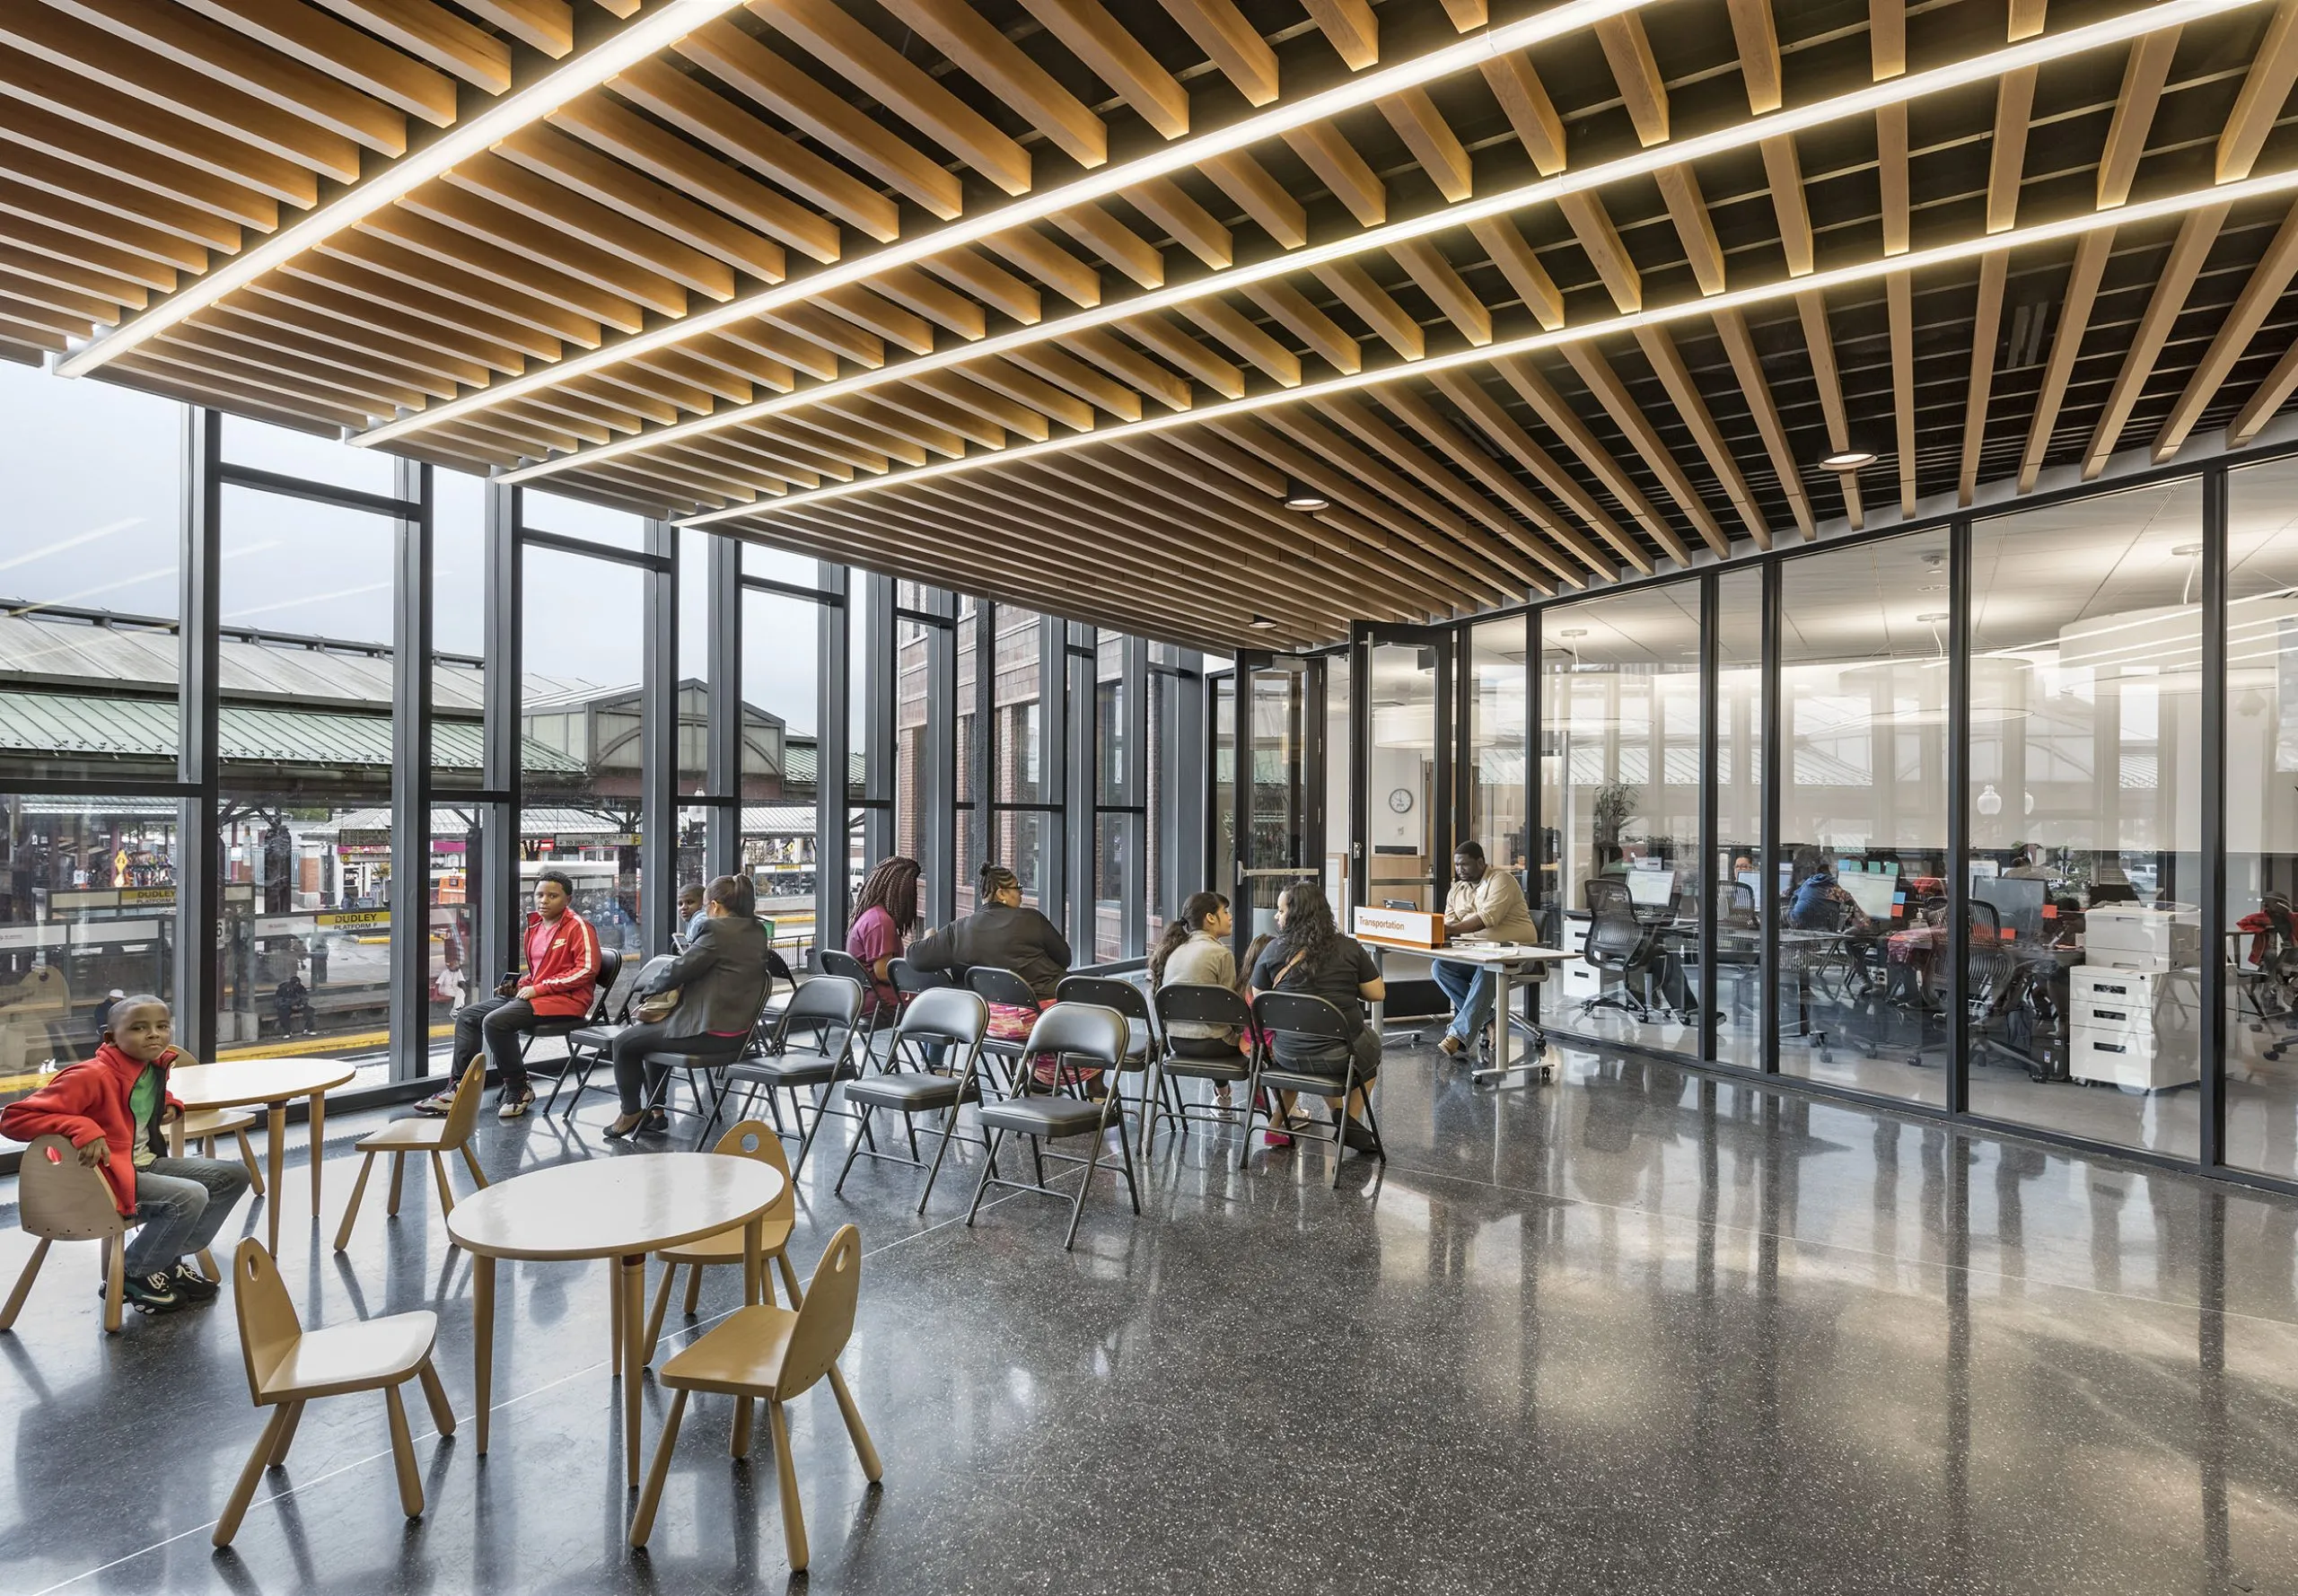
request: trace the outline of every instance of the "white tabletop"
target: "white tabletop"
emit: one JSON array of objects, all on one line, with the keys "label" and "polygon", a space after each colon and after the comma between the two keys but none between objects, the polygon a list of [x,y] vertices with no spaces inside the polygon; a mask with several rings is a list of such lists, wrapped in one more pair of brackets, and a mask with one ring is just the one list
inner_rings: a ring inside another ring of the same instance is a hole
[{"label": "white tabletop", "polygon": [[1471,963],[1505,965],[1562,961],[1580,957],[1566,951],[1524,943],[1452,942],[1436,949],[1423,948],[1367,937],[1356,938],[1364,944],[1388,951],[1411,952],[1427,957]]},{"label": "white tabletop", "polygon": [[447,1224],[453,1240],[470,1250],[496,1257],[531,1259],[574,1259],[644,1253],[702,1239],[758,1217],[778,1200],[785,1185],[782,1173],[760,1161],[726,1153],[666,1153],[597,1158],[538,1169],[497,1182],[457,1203]]}]

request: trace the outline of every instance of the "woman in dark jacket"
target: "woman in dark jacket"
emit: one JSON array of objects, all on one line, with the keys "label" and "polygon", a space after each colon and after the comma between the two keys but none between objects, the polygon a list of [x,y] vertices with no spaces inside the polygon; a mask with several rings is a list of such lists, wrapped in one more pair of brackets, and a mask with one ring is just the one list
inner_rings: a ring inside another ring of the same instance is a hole
[{"label": "woman in dark jacket", "polygon": [[678,1004],[663,1021],[634,1024],[616,1038],[610,1052],[622,1110],[605,1133],[618,1139],[642,1128],[651,1133],[666,1129],[668,1118],[659,1107],[649,1114],[643,1105],[659,1088],[669,1066],[644,1063],[648,1053],[662,1051],[730,1061],[738,1056],[762,1008],[769,983],[767,962],[769,941],[755,913],[755,891],[748,877],[734,875],[716,877],[708,886],[705,913],[695,921],[686,951],[649,983],[644,996],[677,990]]},{"label": "woman in dark jacket", "polygon": [[[949,926],[925,934],[912,943],[906,956],[915,969],[960,975],[974,967],[1012,970],[1026,982],[1039,1005],[1050,1004],[1071,959],[1070,946],[1052,922],[1037,910],[1022,906],[1019,879],[1006,867],[986,863],[978,874],[981,908]],[[987,1036],[1001,1040],[1025,1040],[1038,1018],[1035,1010],[993,1003],[988,1005]],[[1035,1064],[1041,1084],[1052,1084],[1054,1065],[1049,1056],[1039,1056]],[[1085,1072],[1083,1079],[1098,1079],[1098,1072]]]}]

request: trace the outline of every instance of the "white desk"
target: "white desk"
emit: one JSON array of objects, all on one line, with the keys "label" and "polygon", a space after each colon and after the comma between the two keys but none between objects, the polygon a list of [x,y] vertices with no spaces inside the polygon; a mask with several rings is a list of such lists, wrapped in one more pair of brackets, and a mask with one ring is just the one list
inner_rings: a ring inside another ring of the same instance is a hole
[{"label": "white desk", "polygon": [[1532,1021],[1533,1039],[1530,1050],[1511,1063],[1510,1006],[1512,978],[1528,968],[1562,962],[1576,956],[1566,951],[1529,944],[1469,941],[1451,943],[1434,950],[1361,936],[1358,940],[1381,960],[1388,951],[1402,951],[1488,968],[1494,976],[1494,1005],[1491,1033],[1492,1063],[1474,1072],[1473,1078],[1478,1082],[1495,1080],[1518,1070],[1531,1072],[1543,1083],[1553,1079],[1553,1069],[1546,1061],[1546,1037],[1536,1018]]}]

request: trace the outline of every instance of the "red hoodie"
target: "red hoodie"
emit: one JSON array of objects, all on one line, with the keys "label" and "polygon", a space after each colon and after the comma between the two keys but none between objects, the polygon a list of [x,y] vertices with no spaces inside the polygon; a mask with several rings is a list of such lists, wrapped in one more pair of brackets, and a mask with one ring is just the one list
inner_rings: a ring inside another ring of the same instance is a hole
[{"label": "red hoodie", "polygon": [[[0,1133],[25,1143],[48,1133],[65,1136],[76,1149],[101,1136],[108,1144],[109,1160],[101,1171],[112,1187],[118,1212],[130,1216],[136,1211],[132,1091],[145,1067],[162,1070],[162,1114],[168,1106],[181,1111],[182,1104],[166,1091],[166,1072],[178,1061],[180,1050],[171,1048],[149,1066],[132,1059],[107,1041],[92,1059],[67,1066],[39,1089],[0,1110]],[[153,1128],[155,1151],[166,1155],[156,1121]]]},{"label": "red hoodie", "polygon": [[522,984],[533,987],[532,1007],[539,1016],[584,1016],[591,1011],[601,956],[595,931],[583,916],[569,908],[547,926],[539,912],[528,915],[523,943],[529,978]]}]

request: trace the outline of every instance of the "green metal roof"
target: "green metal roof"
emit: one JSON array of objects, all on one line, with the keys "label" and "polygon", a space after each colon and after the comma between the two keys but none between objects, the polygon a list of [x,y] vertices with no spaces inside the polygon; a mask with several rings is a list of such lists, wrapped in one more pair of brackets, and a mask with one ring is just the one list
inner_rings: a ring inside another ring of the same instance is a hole
[{"label": "green metal roof", "polygon": [[[0,691],[0,752],[170,759],[177,752],[178,711],[169,700]],[[225,705],[219,714],[219,752],[224,761],[388,768],[392,764],[392,723],[390,716]],[[435,722],[432,765],[438,769],[477,771],[484,767],[481,729],[468,722]],[[581,775],[584,766],[532,739],[523,740],[522,765],[531,773]]]}]

